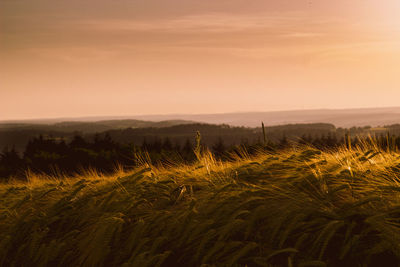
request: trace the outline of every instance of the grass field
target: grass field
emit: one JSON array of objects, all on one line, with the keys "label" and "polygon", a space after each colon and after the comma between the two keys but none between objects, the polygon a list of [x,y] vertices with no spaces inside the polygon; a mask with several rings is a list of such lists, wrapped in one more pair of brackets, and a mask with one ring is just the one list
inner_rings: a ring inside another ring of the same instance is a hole
[{"label": "grass field", "polygon": [[0,266],[247,266],[397,266],[400,260],[400,154],[392,151],[380,151],[375,146],[362,148],[340,149],[329,152],[323,152],[310,148],[296,148],[272,154],[261,153],[254,157],[243,155],[229,162],[218,162],[207,152],[202,154],[198,163],[191,165],[172,165],[164,168],[154,167],[143,159],[143,166],[130,173],[116,172],[112,177],[103,177],[95,172],[89,172],[82,176],[69,179],[31,176],[28,183],[17,182],[0,185]]}]

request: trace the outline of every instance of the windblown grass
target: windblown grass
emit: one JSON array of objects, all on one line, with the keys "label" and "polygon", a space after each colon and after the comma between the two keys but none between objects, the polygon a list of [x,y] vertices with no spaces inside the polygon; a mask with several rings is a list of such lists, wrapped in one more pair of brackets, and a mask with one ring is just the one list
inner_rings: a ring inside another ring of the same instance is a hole
[{"label": "windblown grass", "polygon": [[73,178],[31,177],[28,183],[12,183],[0,185],[0,266],[247,266],[397,266],[400,258],[400,153],[388,151],[380,151],[374,146],[339,150],[323,152],[308,147],[292,149],[274,154],[261,154],[252,158],[244,154],[231,162],[218,162],[209,152],[203,153],[197,164],[172,166],[165,168],[156,168],[144,160],[143,167],[126,174],[122,170],[110,177],[104,177],[92,171],[83,176]]}]

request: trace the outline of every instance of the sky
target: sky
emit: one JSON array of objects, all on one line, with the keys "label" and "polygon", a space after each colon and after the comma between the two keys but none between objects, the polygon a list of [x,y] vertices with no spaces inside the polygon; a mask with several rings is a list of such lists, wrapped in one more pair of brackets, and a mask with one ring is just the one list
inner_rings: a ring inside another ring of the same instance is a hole
[{"label": "sky", "polygon": [[331,108],[400,106],[400,1],[394,0],[148,0],[0,0],[0,120],[16,119],[92,116],[122,116],[152,114],[195,113],[213,113]]}]

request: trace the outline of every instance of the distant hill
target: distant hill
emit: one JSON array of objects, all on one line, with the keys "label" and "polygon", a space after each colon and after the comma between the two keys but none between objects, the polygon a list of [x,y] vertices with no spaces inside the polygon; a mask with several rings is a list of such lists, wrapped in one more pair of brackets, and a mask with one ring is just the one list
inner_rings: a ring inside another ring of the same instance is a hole
[{"label": "distant hill", "polygon": [[[190,122],[197,122],[215,124],[227,124],[233,126],[258,127],[262,121],[268,126],[278,125],[304,123],[329,123],[333,124],[337,127],[342,127],[349,128],[354,126],[358,127],[369,126],[375,127],[396,124],[400,123],[400,107],[393,107],[389,108],[370,108],[348,109],[324,109],[302,110],[277,111],[263,112],[242,112],[211,114],[178,114],[156,115],[120,116],[96,117],[67,118],[49,119],[43,119],[16,121],[0,121],[0,128],[5,124],[53,124],[66,121],[82,123],[85,122],[96,122],[96,124],[106,124],[101,127],[107,128],[107,122],[116,121],[120,123],[130,121],[134,124],[138,121],[154,122],[171,123],[174,125]],[[140,127],[153,127],[149,125]],[[127,127],[139,128],[135,126],[129,126]]]},{"label": "distant hill", "polygon": [[182,120],[168,120],[155,122],[153,121],[147,121],[131,119],[126,119],[124,120],[105,120],[89,122],[83,121],[68,121],[49,123],[45,123],[41,122],[35,123],[35,121],[27,122],[16,122],[0,123],[0,131],[20,130],[47,131],[56,131],[68,133],[71,132],[92,133],[101,132],[114,129],[137,128],[143,128],[152,127],[157,128],[164,127],[168,127],[176,125],[189,124],[194,122]]},{"label": "distant hill", "polygon": [[[57,139],[71,140],[74,135],[78,133],[87,139],[93,139],[96,133],[101,136],[108,134],[114,140],[121,143],[133,143],[139,145],[146,141],[151,142],[162,139],[169,138],[172,143],[181,145],[189,139],[193,143],[197,131],[200,131],[203,143],[210,146],[217,142],[221,137],[226,145],[235,145],[245,142],[253,143],[262,140],[262,132],[261,127],[252,128],[248,127],[237,127],[224,124],[219,125],[199,123],[189,123],[186,121],[167,121],[147,123],[141,122],[136,124],[137,128],[129,127],[132,121],[102,121],[101,123],[69,122],[58,123],[51,125],[33,125],[3,126],[0,130],[0,151],[6,147],[10,148],[15,147],[17,151],[22,152],[29,140],[40,135],[48,138]],[[266,126],[267,138],[273,141],[277,141],[284,136],[290,139],[308,135],[317,136],[338,133],[334,125],[321,123],[314,124],[298,124],[274,126]],[[174,123],[178,124],[170,126]]]},{"label": "distant hill", "polygon": [[[259,127],[262,120],[267,126],[304,123],[302,124],[315,123],[328,123],[333,124],[337,127],[342,127],[349,128],[354,126],[358,127],[369,126],[375,127],[380,126],[391,125],[400,123],[400,107],[393,107],[389,108],[372,108],[350,109],[326,109],[304,110],[279,111],[263,112],[243,112],[212,114],[177,114],[155,115],[120,116],[98,117],[64,118],[54,119],[44,119],[17,121],[3,121],[3,124],[53,124],[66,121],[71,122],[76,122],[81,124],[84,122],[96,122],[97,126],[103,129],[111,126],[106,122],[117,121],[120,123],[130,121],[134,124],[128,127],[136,128],[135,123],[141,124],[134,121],[159,122],[165,121],[174,125],[187,123],[187,121],[214,124],[227,124],[233,126]],[[153,127],[149,125],[142,125],[138,127]],[[2,123],[0,120],[0,129]]]},{"label": "distant hill", "polygon": [[[128,143],[132,142],[136,144],[140,144],[145,141],[152,142],[157,139],[169,138],[174,143],[182,144],[188,139],[193,142],[197,131],[201,133],[203,144],[210,146],[217,142],[218,138],[222,138],[224,143],[228,145],[236,145],[242,142],[247,142],[251,143],[256,142],[262,139],[262,131],[261,127],[254,128],[229,126],[225,124],[220,125],[210,124],[202,124],[198,123],[196,124],[179,125],[162,128],[152,128],[122,129],[106,131],[101,135],[108,134],[114,140],[121,143]],[[295,139],[305,135],[317,136],[336,133],[335,125],[330,124],[317,123],[315,124],[295,124],[276,126],[272,126],[266,127],[267,138],[272,141],[278,141],[284,136],[290,139]]]},{"label": "distant hill", "polygon": [[234,126],[259,127],[261,121],[270,126],[275,125],[306,123],[328,123],[333,124],[337,127],[342,127],[349,128],[354,126],[358,127],[369,126],[375,127],[380,126],[396,124],[400,123],[400,106],[393,108],[375,108],[353,109],[334,109],[306,110],[280,111],[268,112],[246,112],[215,114],[200,114],[190,115],[186,114],[160,115],[137,116],[134,118],[153,121],[172,119],[178,119],[217,124],[228,124]]},{"label": "distant hill", "polygon": [[44,123],[44,121],[34,121],[12,122],[0,123],[0,151],[8,146],[9,148],[14,147],[18,151],[23,151],[28,141],[34,137],[41,135],[46,136],[50,136],[56,138],[62,138],[68,140],[76,133],[83,135],[98,133],[117,129],[138,128],[153,128],[170,127],[176,125],[181,125],[193,123],[193,122],[181,120],[169,120],[156,122],[152,121],[135,120],[131,119],[127,119],[123,120],[105,120],[92,122],[72,121]]},{"label": "distant hill", "polygon": [[[98,133],[108,132],[117,140],[123,142],[142,142],[145,137],[151,139],[158,137],[172,137],[174,142],[186,138],[193,137],[196,130],[200,130],[204,136],[204,142],[213,143],[217,138],[222,137],[229,143],[237,143],[244,138],[251,140],[260,137],[260,129],[231,129],[236,127],[260,128],[262,122],[269,127],[268,132],[271,138],[278,138],[283,135],[290,137],[294,132],[296,136],[307,134],[327,134],[326,125],[330,125],[328,131],[335,132],[340,137],[343,133],[343,128],[371,126],[372,128],[353,130],[351,135],[376,134],[382,134],[386,132],[398,135],[400,134],[400,108],[367,108],[363,109],[350,109],[332,110],[328,109],[266,112],[245,112],[218,114],[193,114],[150,115],[118,117],[92,117],[11,121],[0,121],[0,149],[14,146],[18,151],[22,151],[29,140],[35,136],[42,135],[57,138],[63,138],[68,141],[76,132],[88,136]],[[204,126],[204,124],[226,125],[224,126]],[[323,125],[324,130],[319,129],[318,124]],[[301,129],[305,125],[312,125],[305,129]],[[286,126],[282,128],[273,128],[277,126]],[[288,128],[288,124],[296,125]],[[224,129],[228,125],[233,128]],[[199,129],[198,123],[203,124]]]}]

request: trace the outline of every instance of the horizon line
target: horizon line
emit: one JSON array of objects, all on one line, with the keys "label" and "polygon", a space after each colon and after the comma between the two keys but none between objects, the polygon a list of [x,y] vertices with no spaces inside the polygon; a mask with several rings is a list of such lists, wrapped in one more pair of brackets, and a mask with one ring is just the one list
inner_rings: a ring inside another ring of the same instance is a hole
[{"label": "horizon line", "polygon": [[[130,118],[132,119],[136,118],[145,117],[154,117],[183,116],[204,116],[217,115],[240,114],[265,113],[294,112],[321,111],[339,111],[352,110],[356,111],[367,110],[373,110],[400,109],[400,106],[389,106],[379,107],[373,106],[375,107],[365,107],[343,108],[321,108],[289,109],[278,110],[262,111],[230,111],[226,112],[204,113],[184,113],[148,114],[126,115],[94,115],[72,116],[46,117],[37,117],[12,119],[0,120],[0,123],[10,123],[28,121],[40,121],[63,120],[94,119],[98,118],[101,121],[109,117],[112,120],[126,119]],[[176,120],[182,120],[177,118]],[[167,119],[170,120],[175,120],[173,119]]]}]

